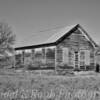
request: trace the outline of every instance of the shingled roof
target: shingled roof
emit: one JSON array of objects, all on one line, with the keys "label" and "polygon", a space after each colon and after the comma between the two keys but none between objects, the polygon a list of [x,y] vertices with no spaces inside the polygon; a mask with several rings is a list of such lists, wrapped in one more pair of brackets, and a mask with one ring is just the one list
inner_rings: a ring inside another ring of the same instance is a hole
[{"label": "shingled roof", "polygon": [[74,25],[73,25],[66,27],[58,29],[55,29],[51,31],[48,32],[51,32],[53,35],[51,37],[42,43],[37,44],[33,45],[35,44],[20,47],[15,48],[15,50],[20,50],[24,49],[37,48],[44,47],[57,45],[58,43],[62,41],[65,37],[70,35],[70,33],[71,33],[77,29],[78,28],[82,29],[81,30],[84,34],[92,43],[96,48],[98,46],[92,39],[89,35],[81,26],[82,25],[76,24]]}]

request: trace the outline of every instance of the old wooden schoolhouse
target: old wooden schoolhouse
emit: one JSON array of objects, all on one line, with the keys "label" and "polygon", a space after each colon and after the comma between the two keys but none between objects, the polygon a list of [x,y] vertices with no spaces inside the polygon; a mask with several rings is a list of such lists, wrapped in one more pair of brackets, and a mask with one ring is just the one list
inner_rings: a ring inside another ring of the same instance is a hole
[{"label": "old wooden schoolhouse", "polygon": [[77,70],[95,70],[96,63],[95,56],[95,51],[98,46],[92,39],[87,32],[83,29],[81,25],[77,24],[69,27],[65,27],[61,29],[60,29],[56,32],[53,33],[53,36],[52,36],[46,41],[42,44],[32,45],[19,47],[15,48],[16,54],[16,66],[19,64],[29,65],[30,64],[32,65],[34,69],[51,69],[56,70],[60,69]]}]

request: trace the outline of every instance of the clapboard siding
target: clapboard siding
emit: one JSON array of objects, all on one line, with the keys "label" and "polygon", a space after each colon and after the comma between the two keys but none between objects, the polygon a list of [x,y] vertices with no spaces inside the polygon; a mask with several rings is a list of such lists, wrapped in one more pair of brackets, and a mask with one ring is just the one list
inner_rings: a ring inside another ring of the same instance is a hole
[{"label": "clapboard siding", "polygon": [[[71,49],[72,50],[74,54],[75,51],[81,52],[79,51],[82,50],[85,52],[85,51],[89,51],[88,54],[90,51],[90,54],[86,55],[90,57],[90,62],[87,62],[90,64],[88,64],[86,69],[84,66],[80,66],[80,69],[83,70],[88,69],[86,70],[93,69],[94,69],[94,57],[93,53],[94,55],[94,50],[93,46],[87,38],[78,30],[74,32],[70,35],[70,36],[65,38],[62,42],[58,44],[57,49],[57,62],[58,64],[62,64],[63,62],[63,56],[62,58],[63,54],[63,48],[65,48],[65,47],[69,49],[71,53]],[[72,58],[75,56],[69,56],[69,60],[72,60],[72,62],[75,63],[75,59]],[[73,65],[71,63],[66,64],[68,65],[68,67],[71,66]],[[75,67],[74,63],[73,66],[74,67],[70,67],[73,69]],[[88,57],[85,57],[85,61],[86,59]],[[87,64],[86,61],[85,64]],[[72,55],[74,55],[73,53]],[[80,63],[79,61],[78,63]],[[67,66],[65,67],[67,68]]]},{"label": "clapboard siding", "polygon": [[[73,34],[76,34],[74,35],[75,37],[74,38],[71,38],[71,36],[69,37],[69,39],[66,39],[63,42],[58,45],[64,46],[64,47],[71,47],[71,48],[79,47],[80,49],[89,49],[92,48],[91,44],[89,43],[89,41],[83,41],[82,39],[79,39],[77,38],[77,34],[76,33],[73,33]],[[75,35],[76,35],[76,36]]]}]

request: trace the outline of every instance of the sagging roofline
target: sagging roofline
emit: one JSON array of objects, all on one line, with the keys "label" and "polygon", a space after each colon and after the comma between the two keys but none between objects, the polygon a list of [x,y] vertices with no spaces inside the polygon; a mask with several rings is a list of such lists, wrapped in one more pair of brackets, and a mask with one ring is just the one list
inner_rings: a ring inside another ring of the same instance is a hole
[{"label": "sagging roofline", "polygon": [[61,42],[74,31],[76,30],[79,25],[78,23],[74,28],[72,28],[69,32],[65,33],[65,35],[60,38],[56,41],[52,43],[48,43],[35,45],[28,46],[18,47],[15,48],[15,51],[18,50],[33,49],[36,48],[46,47],[55,46]]},{"label": "sagging roofline", "polygon": [[62,36],[57,40],[55,41],[50,43],[46,43],[34,45],[29,46],[17,47],[16,46],[15,51],[18,50],[32,49],[37,48],[47,47],[54,46],[58,45],[60,43],[72,33],[78,29],[76,28],[81,28],[83,32],[87,35],[89,39],[95,46],[95,47],[99,47],[98,46],[92,39],[88,34],[82,27],[80,24],[77,24],[76,26],[71,29]]}]

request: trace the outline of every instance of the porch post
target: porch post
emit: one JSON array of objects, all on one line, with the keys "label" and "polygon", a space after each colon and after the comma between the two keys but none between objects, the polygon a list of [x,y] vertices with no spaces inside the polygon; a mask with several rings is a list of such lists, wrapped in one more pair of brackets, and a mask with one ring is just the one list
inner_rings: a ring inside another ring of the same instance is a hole
[{"label": "porch post", "polygon": [[31,53],[32,51],[31,59],[32,57],[32,63],[34,63],[35,53],[35,49],[32,49]]},{"label": "porch post", "polygon": [[46,54],[47,52],[46,47],[44,48],[45,52],[44,55],[45,53],[44,57],[45,61],[45,64],[47,64],[47,59]]},{"label": "porch post", "polygon": [[25,51],[23,49],[22,54],[22,64],[24,64],[25,56]]},{"label": "porch post", "polygon": [[57,75],[57,47],[55,45],[55,72]]},{"label": "porch post", "polygon": [[45,66],[46,62],[46,58],[45,47],[43,47],[42,50],[42,58],[43,58],[42,62]]}]

